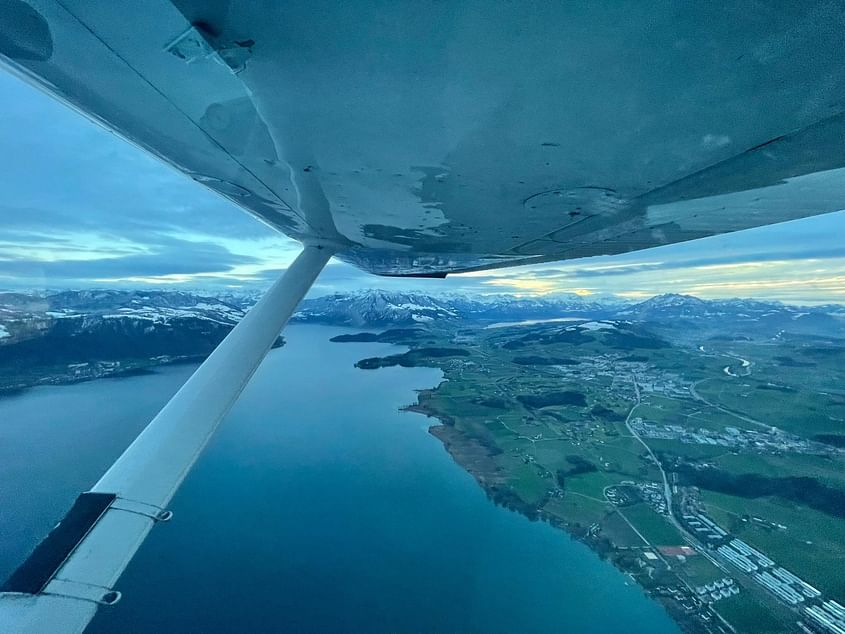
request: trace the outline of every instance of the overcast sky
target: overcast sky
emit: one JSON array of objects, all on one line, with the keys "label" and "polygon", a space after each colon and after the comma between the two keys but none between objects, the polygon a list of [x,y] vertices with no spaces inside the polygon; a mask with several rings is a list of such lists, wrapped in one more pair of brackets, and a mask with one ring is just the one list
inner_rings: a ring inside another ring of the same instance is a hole
[{"label": "overcast sky", "polygon": [[[0,254],[0,288],[31,289],[154,285],[186,288],[264,286],[286,267],[298,251],[299,245],[261,224],[229,203],[0,69]],[[845,212],[630,254],[451,277],[446,280],[402,280],[374,277],[334,260],[320,278],[313,294],[369,288],[420,290],[430,292],[463,290],[475,292],[613,294],[634,298],[669,292],[689,293],[703,297],[759,297],[804,303],[845,302]]]}]

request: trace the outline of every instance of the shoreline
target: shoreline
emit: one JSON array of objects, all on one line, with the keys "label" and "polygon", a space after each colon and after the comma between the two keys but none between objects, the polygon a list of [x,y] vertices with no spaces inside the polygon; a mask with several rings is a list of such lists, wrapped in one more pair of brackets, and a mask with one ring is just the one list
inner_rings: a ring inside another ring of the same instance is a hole
[{"label": "shoreline", "polygon": [[433,388],[417,390],[417,402],[400,408],[402,412],[420,413],[439,422],[429,426],[428,433],[439,440],[456,465],[471,475],[493,503],[521,514],[531,521],[542,521],[561,531],[571,538],[583,544],[602,561],[611,565],[640,589],[645,596],[661,605],[682,633],[696,634],[701,631],[673,601],[651,592],[636,581],[629,571],[618,565],[613,558],[606,556],[608,551],[599,548],[599,543],[591,539],[589,530],[577,530],[572,526],[524,502],[506,487],[506,480],[492,459],[493,453],[478,440],[456,429],[453,418],[439,413],[425,404],[423,400],[439,389],[439,385]]},{"label": "shoreline", "polygon": [[32,389],[40,387],[53,387],[74,385],[104,379],[119,379],[154,374],[156,368],[171,366],[192,364],[202,362],[206,355],[189,355],[183,357],[173,358],[166,361],[157,361],[140,364],[122,369],[89,374],[82,376],[54,374],[38,381],[0,387],[0,399],[20,395]]},{"label": "shoreline", "polygon": [[[72,385],[104,379],[118,379],[153,374],[157,368],[202,363],[210,353],[199,353],[186,355],[172,356],[163,355],[160,357],[144,359],[133,359],[129,361],[132,365],[117,368],[105,365],[88,368],[89,374],[63,374],[59,372],[48,373],[40,379],[16,384],[0,385],[0,399],[20,395],[34,388],[43,387]],[[271,350],[284,347],[284,340],[282,336],[272,345]],[[114,363],[110,361],[94,361],[95,364]],[[32,376],[38,376],[37,372]]]}]

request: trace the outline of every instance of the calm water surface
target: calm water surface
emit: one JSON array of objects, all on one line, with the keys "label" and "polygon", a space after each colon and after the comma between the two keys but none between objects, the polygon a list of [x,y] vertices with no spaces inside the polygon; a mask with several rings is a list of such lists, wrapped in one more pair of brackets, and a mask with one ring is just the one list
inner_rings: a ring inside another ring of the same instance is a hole
[{"label": "calm water surface", "polygon": [[[678,632],[664,611],[626,578],[562,532],[492,504],[471,477],[451,460],[421,415],[397,412],[399,407],[414,401],[414,389],[435,386],[441,375],[437,370],[392,368],[361,372],[352,366],[357,359],[396,350],[384,344],[329,344],[328,339],[341,330],[314,326],[292,326],[287,332],[288,346],[271,353],[172,502],[174,520],[155,528],[118,584],[124,598],[117,606],[101,609],[89,632],[262,632],[266,631],[359,632]],[[90,486],[194,369],[177,365],[146,376],[105,380],[71,386],[38,388],[0,401],[0,574],[5,577],[68,508],[76,494]]]}]

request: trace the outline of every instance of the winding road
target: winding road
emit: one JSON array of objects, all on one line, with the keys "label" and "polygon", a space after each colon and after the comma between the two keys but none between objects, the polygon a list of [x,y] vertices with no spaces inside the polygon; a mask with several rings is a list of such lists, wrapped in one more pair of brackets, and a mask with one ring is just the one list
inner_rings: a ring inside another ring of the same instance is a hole
[{"label": "winding road", "polygon": [[649,446],[630,425],[631,419],[636,409],[641,403],[641,395],[640,388],[635,375],[632,375],[632,380],[635,391],[636,398],[636,402],[630,410],[625,420],[626,427],[634,438],[643,446],[648,454],[659,470],[663,481],[664,495],[667,503],[668,517],[675,527],[683,534],[686,532],[674,516],[672,508],[672,492],[667,475],[660,462]]}]

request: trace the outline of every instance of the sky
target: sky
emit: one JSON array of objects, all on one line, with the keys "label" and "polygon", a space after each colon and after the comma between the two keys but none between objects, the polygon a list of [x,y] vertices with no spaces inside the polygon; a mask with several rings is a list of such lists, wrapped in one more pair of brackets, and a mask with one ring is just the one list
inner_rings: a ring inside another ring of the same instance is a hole
[{"label": "sky", "polygon": [[[41,290],[59,288],[152,287],[196,289],[213,288],[252,289],[268,285],[297,255],[299,244],[265,226],[224,199],[0,69],[0,263],[0,288]],[[441,280],[413,280],[375,277],[333,259],[312,290],[311,296],[370,288],[439,292],[508,293],[527,296],[571,292],[585,297],[609,294],[634,300],[668,292],[692,294],[703,298],[750,297],[798,303],[845,303],[845,210],[832,214],[628,254],[454,276]]]}]

